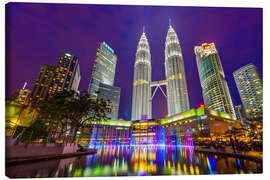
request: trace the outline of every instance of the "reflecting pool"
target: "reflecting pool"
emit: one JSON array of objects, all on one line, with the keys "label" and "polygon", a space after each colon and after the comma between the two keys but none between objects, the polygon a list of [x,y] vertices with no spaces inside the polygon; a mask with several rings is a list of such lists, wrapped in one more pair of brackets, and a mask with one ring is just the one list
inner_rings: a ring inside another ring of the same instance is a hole
[{"label": "reflecting pool", "polygon": [[194,148],[192,147],[178,146],[131,146],[100,146],[96,154],[57,160],[51,160],[32,163],[26,163],[18,165],[8,166],[6,168],[6,175],[11,178],[28,177],[80,177],[103,176],[134,176],[157,175],[180,175],[219,174],[230,174],[253,173],[262,173],[262,164],[247,160],[237,158],[225,157],[200,153],[195,153]]}]

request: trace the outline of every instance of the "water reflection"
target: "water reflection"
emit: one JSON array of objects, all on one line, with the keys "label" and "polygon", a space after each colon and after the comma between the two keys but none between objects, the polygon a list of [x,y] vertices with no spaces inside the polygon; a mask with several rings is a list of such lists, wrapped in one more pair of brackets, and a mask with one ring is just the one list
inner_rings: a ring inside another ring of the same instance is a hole
[{"label": "water reflection", "polygon": [[173,146],[154,146],[150,147],[146,146],[141,147],[137,146],[99,146],[97,154],[66,159],[45,161],[33,163],[11,166],[6,168],[6,174],[10,177],[80,177],[103,176],[133,176],[156,175],[187,175],[210,174],[261,173],[262,171],[262,164],[237,158],[232,158],[195,153],[193,147]]}]

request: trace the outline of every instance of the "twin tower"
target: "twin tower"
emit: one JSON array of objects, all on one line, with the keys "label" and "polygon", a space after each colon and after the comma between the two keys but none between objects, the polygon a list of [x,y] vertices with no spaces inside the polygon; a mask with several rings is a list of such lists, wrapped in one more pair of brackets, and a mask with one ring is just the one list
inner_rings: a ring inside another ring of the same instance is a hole
[{"label": "twin tower", "polygon": [[[137,48],[134,69],[133,93],[132,102],[132,120],[141,120],[152,119],[152,100],[158,88],[159,88],[165,96],[167,100],[168,112],[169,117],[182,112],[189,110],[189,102],[183,58],[179,40],[175,31],[170,24],[167,34],[165,45],[165,64],[166,80],[151,82],[151,55],[149,46],[147,38],[145,32],[143,32],[139,41]],[[167,96],[163,91],[161,87],[159,87],[165,84],[167,91]],[[156,87],[152,95],[151,87]]]}]

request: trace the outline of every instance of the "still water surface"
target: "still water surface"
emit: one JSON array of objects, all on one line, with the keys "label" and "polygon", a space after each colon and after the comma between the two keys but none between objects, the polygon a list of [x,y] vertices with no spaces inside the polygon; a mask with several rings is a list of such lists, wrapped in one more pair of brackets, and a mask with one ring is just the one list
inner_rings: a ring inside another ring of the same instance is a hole
[{"label": "still water surface", "polygon": [[11,178],[22,177],[80,177],[103,176],[133,176],[156,175],[184,175],[189,174],[193,175],[206,174],[228,174],[251,173],[262,173],[262,164],[247,160],[236,158],[224,157],[199,153],[195,153],[194,148],[177,146],[171,147],[139,147],[117,146],[108,146],[104,147],[99,147],[97,154],[58,160],[51,160],[10,166],[6,167],[6,175]]}]

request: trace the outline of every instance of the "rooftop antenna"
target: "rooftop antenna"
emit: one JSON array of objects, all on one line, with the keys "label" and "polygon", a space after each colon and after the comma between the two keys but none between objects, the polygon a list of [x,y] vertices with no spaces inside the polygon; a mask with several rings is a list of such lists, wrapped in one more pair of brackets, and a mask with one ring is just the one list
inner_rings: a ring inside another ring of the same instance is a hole
[{"label": "rooftop antenna", "polygon": [[171,26],[171,18],[169,18],[169,26]]},{"label": "rooftop antenna", "polygon": [[143,33],[145,33],[145,26],[143,24]]},{"label": "rooftop antenna", "polygon": [[23,88],[22,89],[24,90],[27,84],[27,82],[25,82]]}]

